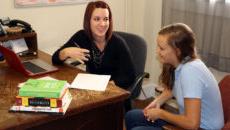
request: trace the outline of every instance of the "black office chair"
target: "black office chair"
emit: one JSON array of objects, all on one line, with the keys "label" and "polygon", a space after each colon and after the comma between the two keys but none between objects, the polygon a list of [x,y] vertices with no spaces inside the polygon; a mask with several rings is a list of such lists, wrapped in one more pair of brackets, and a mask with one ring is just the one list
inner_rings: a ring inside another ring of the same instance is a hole
[{"label": "black office chair", "polygon": [[147,45],[144,39],[141,37],[137,35],[129,33],[124,32],[120,32],[116,31],[115,33],[122,37],[126,42],[131,52],[132,57],[135,65],[136,73],[136,77],[135,82],[127,89],[129,90],[131,94],[129,99],[125,101],[125,111],[132,109],[132,100],[138,97],[139,96],[141,91],[145,94],[142,88],[142,82],[144,78],[149,78],[149,73],[144,72],[146,60],[147,50]]}]

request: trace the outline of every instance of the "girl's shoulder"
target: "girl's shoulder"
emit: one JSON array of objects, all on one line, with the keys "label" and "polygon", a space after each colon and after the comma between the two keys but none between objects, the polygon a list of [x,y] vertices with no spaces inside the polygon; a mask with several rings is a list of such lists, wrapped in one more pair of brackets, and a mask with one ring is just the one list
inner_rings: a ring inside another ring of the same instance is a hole
[{"label": "girl's shoulder", "polygon": [[200,59],[195,59],[191,61],[184,64],[181,68],[182,73],[184,72],[187,73],[185,72],[194,73],[202,73],[204,71],[208,70],[208,69],[204,62]]},{"label": "girl's shoulder", "polygon": [[184,68],[189,67],[200,67],[205,66],[204,62],[200,59],[197,58],[193,60],[184,64],[183,66]]}]

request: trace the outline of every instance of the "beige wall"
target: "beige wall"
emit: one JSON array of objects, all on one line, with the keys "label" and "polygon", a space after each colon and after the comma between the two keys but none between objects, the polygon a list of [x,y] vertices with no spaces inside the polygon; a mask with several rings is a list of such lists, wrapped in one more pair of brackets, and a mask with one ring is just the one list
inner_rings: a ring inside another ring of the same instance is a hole
[{"label": "beige wall", "polygon": [[[15,8],[13,0],[0,0],[0,18],[8,16],[12,19],[19,19],[27,21],[31,24],[33,29],[37,32],[38,38],[38,45],[39,49],[52,53],[57,48],[69,39],[70,36],[78,30],[83,28],[82,27],[83,16],[86,4],[81,4],[58,6],[35,7],[25,8]],[[147,58],[146,71],[150,72],[152,81],[157,82],[157,77],[159,73],[159,67],[157,62],[154,57],[155,57],[155,40],[156,34],[160,27],[161,21],[161,8],[162,0],[107,0],[112,10],[114,18],[114,30],[126,31],[141,35],[145,38],[148,43],[148,54]]]},{"label": "beige wall", "polygon": [[143,36],[148,44],[147,60],[146,67],[146,72],[150,73],[151,82],[152,81],[157,84],[158,77],[160,73],[159,65],[158,62],[155,57],[156,39],[157,33],[159,30],[161,26],[161,22],[162,0],[128,0],[127,6],[128,8],[128,12],[127,10],[128,16],[127,23],[128,23],[127,27],[127,31],[130,32]]},{"label": "beige wall", "polygon": [[[70,36],[78,30],[83,28],[82,27],[83,19],[83,15],[85,10],[86,4],[77,4],[73,5],[55,6],[38,7],[22,8],[16,8],[15,9],[13,0],[1,0],[0,3],[0,18],[6,16],[8,16],[13,19],[21,19],[26,21],[30,23],[35,31],[37,32],[38,36],[38,45],[40,49],[46,49],[49,47],[62,45]],[[115,21],[115,29],[122,30],[125,28],[125,17],[124,12],[125,1],[123,0],[111,0],[109,2],[114,13]]]}]

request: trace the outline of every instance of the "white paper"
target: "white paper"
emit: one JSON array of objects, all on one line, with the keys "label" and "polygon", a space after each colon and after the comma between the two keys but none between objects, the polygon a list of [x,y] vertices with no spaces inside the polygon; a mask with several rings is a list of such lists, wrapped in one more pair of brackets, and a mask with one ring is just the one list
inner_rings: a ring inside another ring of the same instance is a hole
[{"label": "white paper", "polygon": [[14,52],[17,53],[23,52],[28,50],[27,44],[26,43],[24,39],[25,38],[20,38],[22,39],[11,40],[11,46]]},{"label": "white paper", "polygon": [[108,84],[109,80],[111,76],[109,75],[103,75],[91,74],[79,73],[75,78],[74,80],[70,86],[70,88],[74,88],[83,89],[99,91],[105,91],[106,88]]}]

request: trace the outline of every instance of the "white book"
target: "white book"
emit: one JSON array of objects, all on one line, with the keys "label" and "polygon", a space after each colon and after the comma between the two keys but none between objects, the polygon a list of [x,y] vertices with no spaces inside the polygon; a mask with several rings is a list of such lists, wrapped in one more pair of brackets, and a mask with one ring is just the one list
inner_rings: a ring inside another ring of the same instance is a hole
[{"label": "white book", "polygon": [[54,108],[50,107],[34,106],[26,106],[28,107],[24,106],[20,105],[21,106],[14,105],[11,107],[9,111],[16,112],[36,112],[49,113],[60,114],[64,115],[68,108],[71,102],[72,98],[71,94],[69,92],[68,96],[68,100],[63,106],[63,107]]}]

